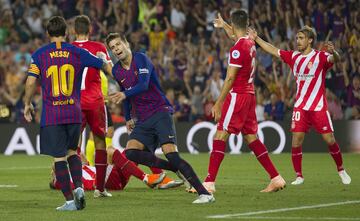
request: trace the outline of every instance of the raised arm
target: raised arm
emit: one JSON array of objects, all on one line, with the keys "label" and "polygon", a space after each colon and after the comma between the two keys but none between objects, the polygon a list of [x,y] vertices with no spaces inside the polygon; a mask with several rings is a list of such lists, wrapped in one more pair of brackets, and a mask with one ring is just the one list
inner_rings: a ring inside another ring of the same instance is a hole
[{"label": "raised arm", "polygon": [[280,57],[279,52],[278,54],[279,49],[267,42],[262,39],[258,36],[256,31],[254,29],[250,28],[249,29],[249,37],[257,43],[262,49],[268,53],[269,53],[274,56],[279,58]]},{"label": "raised arm", "polygon": [[334,63],[340,60],[340,57],[338,52],[336,51],[332,42],[326,42],[325,45],[327,52],[331,54],[328,58],[328,61],[332,63]]},{"label": "raised arm", "polygon": [[218,17],[213,21],[215,29],[216,28],[223,28],[225,31],[228,37],[234,41],[236,41],[237,40],[230,25],[224,21],[220,14],[221,13],[218,13]]}]

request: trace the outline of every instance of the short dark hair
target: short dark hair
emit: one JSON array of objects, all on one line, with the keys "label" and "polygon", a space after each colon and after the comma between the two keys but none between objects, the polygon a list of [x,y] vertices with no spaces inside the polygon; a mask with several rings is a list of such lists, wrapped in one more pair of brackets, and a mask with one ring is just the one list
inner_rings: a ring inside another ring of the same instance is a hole
[{"label": "short dark hair", "polygon": [[85,35],[89,34],[90,30],[90,25],[91,23],[89,17],[85,15],[78,15],[80,16],[76,16],[75,21],[75,33],[81,35]]},{"label": "short dark hair", "polygon": [[304,34],[307,38],[312,39],[313,39],[312,44],[313,45],[316,39],[317,34],[316,33],[315,29],[310,27],[310,26],[305,25],[304,27],[303,27],[299,30],[298,31],[299,34],[300,32]]},{"label": "short dark hair", "polygon": [[248,14],[245,10],[241,9],[239,10],[237,10],[231,13],[231,20],[232,24],[236,26],[237,28],[246,29],[248,25]]},{"label": "short dark hair", "polygon": [[120,33],[111,33],[107,35],[106,40],[106,45],[109,46],[109,43],[113,40],[117,38],[119,38],[122,40],[120,41],[127,42],[127,40],[124,34]]},{"label": "short dark hair", "polygon": [[67,25],[64,18],[60,16],[54,16],[50,18],[47,23],[46,28],[47,31],[51,38],[52,37],[58,37],[65,36],[66,34]]}]

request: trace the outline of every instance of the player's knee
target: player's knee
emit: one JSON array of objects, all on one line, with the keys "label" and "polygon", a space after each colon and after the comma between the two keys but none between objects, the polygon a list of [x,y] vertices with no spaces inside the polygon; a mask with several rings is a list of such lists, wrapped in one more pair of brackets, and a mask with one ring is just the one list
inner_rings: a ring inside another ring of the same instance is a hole
[{"label": "player's knee", "polygon": [[106,149],[108,157],[109,155],[113,155],[115,151],[115,148],[111,146],[110,146]]},{"label": "player's knee", "polygon": [[113,127],[109,127],[106,134],[106,137],[112,138],[114,134],[114,128]]},{"label": "player's knee", "polygon": [[244,135],[243,137],[246,144],[249,144],[253,142],[258,139],[256,134],[246,134],[248,135]]},{"label": "player's knee", "polygon": [[77,153],[76,150],[69,149],[67,153],[67,155],[68,157],[74,155],[78,154]]},{"label": "player's knee", "polygon": [[302,134],[293,134],[292,141],[292,147],[298,147],[302,145],[304,139],[304,135]]},{"label": "player's knee", "polygon": [[145,146],[140,142],[134,139],[132,139],[128,141],[126,147],[126,149],[133,149],[144,150]]},{"label": "player's knee", "polygon": [[215,135],[214,136],[214,140],[219,140],[226,141],[228,139],[229,135],[226,131],[218,131],[220,130],[216,131]]},{"label": "player's knee", "polygon": [[98,149],[106,149],[105,137],[102,137],[94,134],[94,138],[95,148]]},{"label": "player's knee", "polygon": [[329,145],[331,145],[335,143],[336,141],[334,136],[333,133],[329,133],[327,134],[323,134],[323,136],[322,136],[324,141]]},{"label": "player's knee", "polygon": [[171,143],[166,143],[168,144],[163,144],[162,146],[162,150],[164,154],[172,153],[173,152],[177,152],[177,148],[175,144]]}]

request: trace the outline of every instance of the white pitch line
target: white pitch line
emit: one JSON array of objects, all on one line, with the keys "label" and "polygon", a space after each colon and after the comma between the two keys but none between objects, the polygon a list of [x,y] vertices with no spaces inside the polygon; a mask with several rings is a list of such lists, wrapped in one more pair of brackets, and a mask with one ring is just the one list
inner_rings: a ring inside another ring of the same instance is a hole
[{"label": "white pitch line", "polygon": [[357,201],[349,201],[339,202],[335,203],[321,204],[306,206],[295,207],[287,208],[274,209],[270,210],[256,211],[243,213],[231,214],[213,215],[205,217],[207,218],[226,218],[244,216],[258,215],[261,214],[274,213],[283,212],[301,210],[308,209],[321,208],[334,206],[352,204],[356,204],[360,203],[360,200],[355,200]]},{"label": "white pitch line", "polygon": [[252,219],[275,220],[338,220],[345,221],[360,220],[360,218],[350,217],[347,218],[343,217],[274,217],[256,216],[242,216],[238,217],[234,217],[237,219],[244,219],[248,220]]},{"label": "white pitch line", "polygon": [[24,170],[39,169],[51,169],[51,167],[49,166],[45,167],[43,166],[39,166],[37,167],[14,167],[0,168],[0,170]]},{"label": "white pitch line", "polygon": [[4,184],[0,184],[0,188],[15,188],[19,186],[17,185],[10,185]]}]

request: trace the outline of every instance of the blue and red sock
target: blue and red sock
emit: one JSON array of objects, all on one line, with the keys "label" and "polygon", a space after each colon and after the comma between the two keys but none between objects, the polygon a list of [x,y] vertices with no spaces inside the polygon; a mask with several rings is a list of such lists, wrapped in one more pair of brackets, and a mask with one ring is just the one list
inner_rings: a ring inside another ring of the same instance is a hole
[{"label": "blue and red sock", "polygon": [[57,161],[59,162],[55,162],[54,168],[55,166],[55,172],[57,181],[66,200],[67,201],[73,200],[73,195],[71,187],[69,171],[68,172],[67,162],[65,161]]},{"label": "blue and red sock", "polygon": [[141,150],[133,149],[126,149],[125,152],[127,158],[132,161],[139,164],[145,165],[150,167],[154,167],[163,169],[168,170],[175,172],[177,171],[177,169],[173,167],[173,165],[167,161],[157,157],[153,153]]},{"label": "blue and red sock", "polygon": [[206,195],[210,195],[210,194],[205,188],[200,181],[190,164],[181,158],[178,152],[173,152],[165,155],[166,157],[172,165],[178,169],[187,180],[196,190],[199,195],[206,194]]},{"label": "blue and red sock", "polygon": [[67,161],[69,165],[69,168],[74,185],[75,188],[82,187],[83,187],[82,178],[82,165],[80,157],[76,154],[74,155],[72,155],[67,158]]}]

